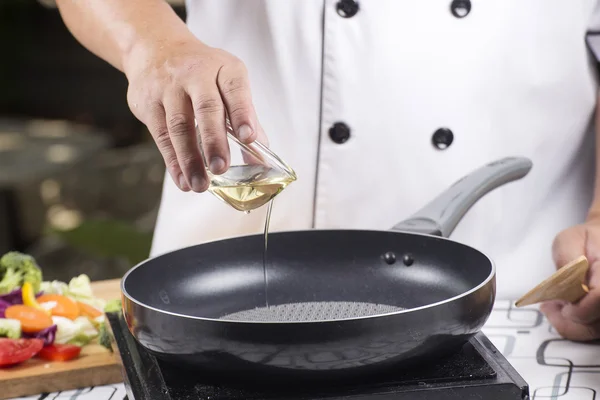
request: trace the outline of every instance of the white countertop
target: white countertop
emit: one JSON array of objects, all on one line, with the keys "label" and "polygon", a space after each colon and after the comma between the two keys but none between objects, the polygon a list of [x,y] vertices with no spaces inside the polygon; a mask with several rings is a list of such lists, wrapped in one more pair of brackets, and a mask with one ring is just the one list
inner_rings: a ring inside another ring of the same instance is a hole
[{"label": "white countertop", "polygon": [[[537,307],[514,308],[509,301],[497,301],[493,311],[483,331],[528,383],[532,400],[595,400],[596,392],[600,393],[600,344],[592,344],[574,343],[561,339],[541,313]],[[123,400],[126,394],[123,384],[105,386],[51,394],[45,397],[40,395],[17,399],[19,400],[51,400],[58,399],[81,400]]]}]

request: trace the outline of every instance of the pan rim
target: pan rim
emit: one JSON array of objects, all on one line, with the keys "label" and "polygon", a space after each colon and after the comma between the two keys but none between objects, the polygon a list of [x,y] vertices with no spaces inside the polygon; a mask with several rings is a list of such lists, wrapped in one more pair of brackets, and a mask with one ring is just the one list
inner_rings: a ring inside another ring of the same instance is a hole
[{"label": "pan rim", "polygon": [[[388,231],[361,229],[312,229],[310,230],[294,230],[273,232],[273,234],[282,233],[309,232],[317,231],[326,232],[347,232],[351,231],[355,232],[376,233],[397,233],[428,237],[448,241],[461,246],[464,246],[482,255],[489,261],[491,269],[487,277],[478,285],[467,291],[452,297],[433,303],[418,307],[385,313],[372,315],[334,319],[303,321],[263,321],[241,320],[224,320],[217,318],[200,317],[163,310],[146,304],[134,298],[129,294],[125,288],[125,284],[127,277],[137,269],[156,258],[200,245],[191,245],[165,252],[140,262],[127,271],[121,279],[120,284],[121,293],[129,301],[143,308],[162,314],[191,320],[195,320],[223,324],[241,324],[245,325],[254,324],[266,325],[315,324],[337,323],[341,322],[360,321],[370,319],[375,319],[410,313],[435,308],[459,300],[472,294],[487,286],[496,277],[496,265],[493,259],[483,252],[473,247],[446,237],[417,232],[393,230]],[[199,244],[204,244],[227,241],[233,239],[242,239],[248,237],[262,236],[262,234],[249,234],[243,235],[227,237]]]}]

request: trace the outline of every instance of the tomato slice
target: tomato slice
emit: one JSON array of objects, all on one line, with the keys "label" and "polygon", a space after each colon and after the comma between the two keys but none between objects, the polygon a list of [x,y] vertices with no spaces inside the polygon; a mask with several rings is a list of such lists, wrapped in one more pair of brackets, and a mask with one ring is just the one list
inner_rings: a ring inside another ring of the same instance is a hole
[{"label": "tomato slice", "polygon": [[64,317],[72,320],[76,319],[79,315],[79,307],[77,303],[69,298],[68,297],[56,294],[45,294],[37,298],[37,302],[41,304],[49,302],[53,302],[57,304],[50,311],[51,315]]},{"label": "tomato slice", "polygon": [[43,359],[49,361],[68,361],[78,357],[81,351],[81,347],[73,345],[65,344],[54,344],[45,347],[39,352],[38,356]]},{"label": "tomato slice", "polygon": [[81,302],[77,302],[77,303],[79,307],[80,315],[83,316],[93,319],[103,315],[103,312],[92,306],[88,304]]},{"label": "tomato slice", "polygon": [[5,317],[9,319],[15,319],[20,321],[22,331],[28,333],[33,333],[47,328],[53,325],[53,322],[51,318],[45,311],[24,305],[14,305],[9,307],[5,311]]},{"label": "tomato slice", "polygon": [[0,338],[0,367],[12,366],[23,362],[38,354],[43,347],[44,341],[40,339],[14,339]]}]

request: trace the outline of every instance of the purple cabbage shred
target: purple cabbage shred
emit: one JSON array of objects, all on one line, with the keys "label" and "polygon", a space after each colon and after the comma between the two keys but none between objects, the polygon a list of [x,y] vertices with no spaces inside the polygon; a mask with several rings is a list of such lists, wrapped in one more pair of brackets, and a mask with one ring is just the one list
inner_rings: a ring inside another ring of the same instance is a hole
[{"label": "purple cabbage shred", "polygon": [[[23,289],[19,288],[14,290],[9,293],[2,295],[0,295],[0,300],[4,301],[12,305],[23,304],[22,297],[22,290]],[[40,297],[43,293],[44,292],[40,292],[36,294],[36,298]]]},{"label": "purple cabbage shred", "polygon": [[27,333],[23,332],[22,335],[23,338],[29,338],[44,339],[44,346],[47,346],[53,344],[55,339],[57,329],[57,325],[52,325],[52,326],[43,330],[33,333]]},{"label": "purple cabbage shred", "polygon": [[12,304],[0,299],[0,318],[5,318],[5,310],[12,305]]}]

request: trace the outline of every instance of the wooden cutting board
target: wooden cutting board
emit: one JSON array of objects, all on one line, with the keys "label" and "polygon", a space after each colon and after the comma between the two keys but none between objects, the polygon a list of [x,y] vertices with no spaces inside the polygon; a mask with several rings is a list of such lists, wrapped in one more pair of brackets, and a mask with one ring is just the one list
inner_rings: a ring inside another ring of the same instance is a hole
[{"label": "wooden cutting board", "polygon": [[[18,397],[29,396],[44,393],[50,393],[88,387],[119,383],[123,381],[117,357],[107,349],[96,343],[84,347],[79,358],[73,361],[61,362],[48,362],[34,358],[18,366],[8,369],[0,369],[0,399],[12,399]],[[92,289],[95,296],[107,300],[120,298],[119,280],[92,282]]]}]

